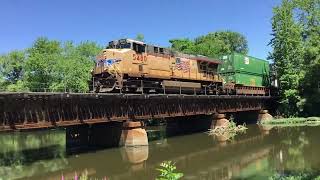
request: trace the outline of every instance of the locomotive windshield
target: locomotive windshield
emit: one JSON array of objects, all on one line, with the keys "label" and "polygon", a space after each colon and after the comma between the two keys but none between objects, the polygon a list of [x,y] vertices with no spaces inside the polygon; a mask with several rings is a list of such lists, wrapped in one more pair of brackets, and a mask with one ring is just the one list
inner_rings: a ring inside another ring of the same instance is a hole
[{"label": "locomotive windshield", "polygon": [[120,39],[122,40],[110,41],[108,46],[107,49],[131,49],[131,42],[129,42],[125,39]]},{"label": "locomotive windshield", "polygon": [[145,51],[145,46],[144,42],[139,41],[131,39],[122,39],[118,40],[110,41],[107,47],[107,49],[132,49],[138,53],[146,52]]}]

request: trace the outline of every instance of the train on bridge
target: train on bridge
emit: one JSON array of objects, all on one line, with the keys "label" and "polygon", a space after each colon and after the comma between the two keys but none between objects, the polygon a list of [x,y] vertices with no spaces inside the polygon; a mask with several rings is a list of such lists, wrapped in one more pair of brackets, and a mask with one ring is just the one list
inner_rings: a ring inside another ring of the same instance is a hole
[{"label": "train on bridge", "polygon": [[170,93],[174,94],[183,93],[187,94],[226,95],[254,95],[265,96],[270,94],[269,89],[270,86],[269,65],[268,61],[263,60],[240,54],[235,53],[223,56],[218,59],[209,58],[204,56],[184,54],[170,49],[147,44],[140,41],[129,39],[121,39],[109,42],[108,46],[97,56],[96,65],[92,73],[92,91],[101,93],[106,92],[134,93],[138,92],[149,93]]}]

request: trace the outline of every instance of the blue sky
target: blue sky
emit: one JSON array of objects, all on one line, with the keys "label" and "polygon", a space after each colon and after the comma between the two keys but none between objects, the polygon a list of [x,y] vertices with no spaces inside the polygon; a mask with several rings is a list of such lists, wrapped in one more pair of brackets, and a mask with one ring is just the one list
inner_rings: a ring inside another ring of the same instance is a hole
[{"label": "blue sky", "polygon": [[0,18],[1,22],[0,31],[0,53],[4,53],[15,49],[23,49],[31,46],[33,41],[40,36],[44,36],[49,38],[63,41],[70,40],[77,42],[88,40],[94,41],[102,45],[106,45],[108,41],[119,38],[128,37],[133,38],[139,33],[144,34],[146,41],[150,43],[165,46],[169,46],[168,39],[179,38],[194,38],[212,31],[223,30],[230,30],[239,32],[243,34],[247,37],[249,44],[249,54],[261,58],[266,58],[271,48],[267,46],[271,38],[271,27],[272,7],[278,4],[280,0],[112,0],[16,0],[0,0]]}]

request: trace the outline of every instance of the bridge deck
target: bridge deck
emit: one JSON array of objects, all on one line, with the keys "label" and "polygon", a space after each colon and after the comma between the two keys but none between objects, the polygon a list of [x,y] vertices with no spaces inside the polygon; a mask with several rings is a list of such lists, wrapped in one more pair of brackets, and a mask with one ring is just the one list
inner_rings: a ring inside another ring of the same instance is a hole
[{"label": "bridge deck", "polygon": [[221,96],[213,95],[201,95],[149,94],[113,94],[79,93],[36,93],[0,93],[0,131],[5,131],[9,130],[38,128],[53,127],[106,122],[111,121],[140,120],[154,118],[158,118],[182,116],[195,115],[230,112],[259,110],[267,107],[272,97],[268,96],[231,96],[225,95]]}]

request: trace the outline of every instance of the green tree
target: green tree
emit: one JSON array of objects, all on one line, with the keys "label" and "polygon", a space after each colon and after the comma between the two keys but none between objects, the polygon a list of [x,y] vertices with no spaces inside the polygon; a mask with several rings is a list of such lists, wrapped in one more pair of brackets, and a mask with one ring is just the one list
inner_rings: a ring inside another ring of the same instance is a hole
[{"label": "green tree", "polygon": [[0,55],[0,91],[4,91],[5,89],[5,79],[3,65],[4,67],[4,63],[5,59],[3,54],[1,57]]},{"label": "green tree", "polygon": [[45,38],[38,38],[35,42],[32,47],[27,50],[28,54],[28,58],[26,62],[25,71],[25,83],[31,91],[42,91],[46,90],[51,91],[61,91],[84,92],[88,91],[89,89],[88,83],[91,77],[91,71],[94,65],[94,58],[102,48],[93,42],[86,41],[76,45],[71,42],[67,42],[63,43]]},{"label": "green tree", "polygon": [[144,39],[144,35],[139,33],[139,35],[138,33],[135,39],[139,41],[142,41],[143,43]]},{"label": "green tree", "polygon": [[102,47],[98,45],[94,42],[86,41],[76,44],[69,42],[62,43],[54,40],[50,40],[41,36],[34,42],[32,46],[25,51],[13,51],[7,54],[0,56],[0,79],[1,91],[60,91],[87,92],[89,89],[89,82],[91,78],[91,72],[93,68],[96,55],[102,50]]},{"label": "green tree", "polygon": [[320,15],[320,0],[283,0],[281,5],[274,8],[274,15],[272,19],[273,37],[270,43],[273,48],[273,51],[270,55],[270,59],[274,59],[275,67],[280,82],[281,108],[282,113],[287,116],[295,116],[301,114],[306,107],[315,106],[314,102],[320,104],[320,102],[316,100],[319,95],[317,86],[320,80],[320,76],[317,76],[319,68],[320,40],[319,38],[320,34]]},{"label": "green tree", "polygon": [[190,54],[194,54],[196,53],[194,47],[195,49],[195,43],[191,40],[184,38],[186,39],[173,39],[168,41],[171,43],[171,48],[178,51]]},{"label": "green tree", "polygon": [[304,62],[306,71],[306,75],[302,81],[302,87],[301,91],[305,99],[304,114],[309,115],[320,115],[320,113],[317,109],[320,105],[320,87],[319,89],[320,81],[320,20],[320,0],[294,0],[295,5],[297,10],[297,16],[299,19],[298,23],[302,25],[303,29],[304,50]]},{"label": "green tree", "polygon": [[234,52],[240,53],[247,54],[248,50],[247,40],[244,36],[239,33],[230,31],[219,31],[217,32],[213,32],[203,36],[197,37],[194,41],[187,39],[174,39],[169,41],[172,45],[171,44],[172,49],[182,52],[191,54],[200,55],[204,55],[210,57],[218,57],[222,55],[227,54]]},{"label": "green tree", "polygon": [[23,75],[24,73],[23,68],[25,64],[26,59],[25,52],[23,51],[13,51],[5,55],[0,56],[0,78],[1,78],[0,82],[1,86],[1,90],[13,91],[24,90],[25,88],[23,83],[22,82]]},{"label": "green tree", "polygon": [[87,92],[89,89],[88,83],[91,78],[91,71],[93,67],[94,63],[94,58],[102,48],[95,43],[91,42],[82,42],[77,46],[70,42],[66,42],[64,45],[61,57],[57,61],[53,68],[54,72],[53,76],[54,80],[49,89],[53,89],[55,91],[61,91],[65,90],[79,92]]},{"label": "green tree", "polygon": [[25,78],[28,88],[32,91],[42,91],[49,88],[51,83],[53,83],[54,66],[57,62],[59,58],[61,58],[62,49],[60,46],[60,42],[56,41],[49,40],[46,38],[41,37],[36,40],[31,48],[27,49],[28,57],[26,64],[25,70],[25,74],[26,78]]},{"label": "green tree", "polygon": [[295,115],[300,111],[298,105],[301,100],[301,97],[299,91],[299,83],[304,75],[304,71],[302,71],[303,59],[302,31],[302,27],[294,22],[293,12],[294,4],[288,0],[283,0],[281,6],[275,7],[273,11],[274,15],[272,19],[273,38],[270,43],[273,48],[272,54],[270,54],[270,58],[274,60],[275,65],[275,69],[278,75],[280,83],[281,105],[281,110],[286,116]]}]

